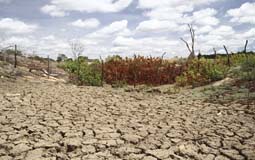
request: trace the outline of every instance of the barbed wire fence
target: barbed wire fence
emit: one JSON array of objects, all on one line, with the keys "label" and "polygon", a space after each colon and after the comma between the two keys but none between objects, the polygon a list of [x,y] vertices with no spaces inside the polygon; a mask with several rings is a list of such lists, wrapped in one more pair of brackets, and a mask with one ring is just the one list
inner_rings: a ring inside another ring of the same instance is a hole
[{"label": "barbed wire fence", "polygon": [[34,71],[32,70],[40,71],[44,74],[49,78],[51,76],[56,75],[57,70],[52,69],[52,65],[51,63],[52,59],[51,59],[50,55],[41,54],[36,52],[36,50],[33,46],[29,47],[25,47],[20,45],[14,44],[2,45],[1,43],[0,48],[0,60],[5,62],[8,63],[12,64],[14,68],[17,68],[17,66],[23,67],[27,67],[29,71],[30,72]]}]

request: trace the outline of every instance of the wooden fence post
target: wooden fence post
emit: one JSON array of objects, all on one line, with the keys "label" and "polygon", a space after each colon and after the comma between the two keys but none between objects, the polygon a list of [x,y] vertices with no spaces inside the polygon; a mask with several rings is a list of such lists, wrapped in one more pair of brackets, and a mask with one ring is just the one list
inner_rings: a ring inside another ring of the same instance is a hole
[{"label": "wooden fence post", "polygon": [[244,49],[244,53],[246,53],[247,50],[245,49],[247,49],[248,41],[247,39],[245,45]]},{"label": "wooden fence post", "polygon": [[214,64],[216,64],[217,54],[217,52],[215,48],[213,48],[214,54]]},{"label": "wooden fence post", "polygon": [[17,45],[15,43],[15,47],[14,60],[14,68],[18,67],[17,66]]},{"label": "wooden fence post", "polygon": [[159,78],[159,82],[161,86],[162,83],[162,73],[160,73],[160,70],[163,64],[164,57],[166,54],[166,52],[164,52],[161,57],[160,59],[160,63],[158,68],[157,69],[157,75]]},{"label": "wooden fence post", "polygon": [[104,62],[101,56],[100,55],[101,65],[101,85],[103,88],[104,76]]},{"label": "wooden fence post", "polygon": [[224,48],[227,54],[227,63],[230,68],[230,59],[228,51],[225,45],[223,45]]},{"label": "wooden fence post", "polygon": [[246,40],[245,47],[244,46],[244,51],[243,51],[245,55],[246,59],[247,62],[248,60],[247,50],[248,40]]},{"label": "wooden fence post", "polygon": [[50,72],[50,63],[49,54],[48,57],[48,70],[47,68],[48,72],[48,78],[49,80]]},{"label": "wooden fence post", "polygon": [[214,49],[213,47],[214,55],[215,60],[217,56],[217,52],[215,48]]},{"label": "wooden fence post", "polygon": [[77,76],[79,85],[81,85],[80,71],[80,56],[78,56],[77,61],[78,65],[78,69],[77,73],[78,72],[77,74],[78,78]]}]

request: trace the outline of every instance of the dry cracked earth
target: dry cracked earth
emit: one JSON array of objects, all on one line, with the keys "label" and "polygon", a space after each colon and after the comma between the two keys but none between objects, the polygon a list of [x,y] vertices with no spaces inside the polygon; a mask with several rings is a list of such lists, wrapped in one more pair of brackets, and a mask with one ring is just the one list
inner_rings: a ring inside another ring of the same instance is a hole
[{"label": "dry cracked earth", "polygon": [[188,91],[177,95],[155,94],[132,92],[125,92],[120,89],[115,90],[110,88],[84,87],[77,87],[72,85],[61,83],[28,81],[6,82],[0,82],[0,160],[18,159],[23,160],[63,160],[67,159],[80,160],[102,160],[106,159],[145,160],[255,160],[255,113],[251,111],[246,113],[246,106],[234,102],[226,105],[207,103],[200,99],[192,99],[193,95]]}]

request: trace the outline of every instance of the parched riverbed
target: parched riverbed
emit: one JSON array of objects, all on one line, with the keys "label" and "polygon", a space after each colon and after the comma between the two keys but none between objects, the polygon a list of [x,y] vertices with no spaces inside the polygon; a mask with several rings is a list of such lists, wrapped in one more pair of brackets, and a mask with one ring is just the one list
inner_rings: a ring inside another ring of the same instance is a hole
[{"label": "parched riverbed", "polygon": [[27,81],[19,80],[15,82],[0,81],[0,160],[18,159],[41,160],[69,159],[86,160],[116,159],[137,160],[231,160],[255,160],[255,113],[251,111],[245,112],[246,106],[235,103],[226,104],[206,103],[201,99],[193,98],[194,95],[189,91],[174,95],[131,92],[125,92],[121,89],[104,88],[94,87],[77,87],[69,84],[40,81]]}]

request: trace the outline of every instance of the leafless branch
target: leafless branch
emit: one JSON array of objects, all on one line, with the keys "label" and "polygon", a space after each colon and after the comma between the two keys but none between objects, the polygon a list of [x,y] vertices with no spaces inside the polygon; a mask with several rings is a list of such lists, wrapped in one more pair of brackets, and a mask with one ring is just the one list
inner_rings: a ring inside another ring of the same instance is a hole
[{"label": "leafless branch", "polygon": [[186,41],[182,38],[181,39],[186,45],[186,46],[188,49],[191,55],[192,51],[189,46],[188,42]]},{"label": "leafless branch", "polygon": [[85,48],[84,47],[84,46],[80,41],[76,40],[72,40],[70,43],[71,50],[73,55],[73,58],[76,59],[80,56],[81,56],[81,55],[83,52]]},{"label": "leafless branch", "polygon": [[195,30],[194,30],[192,25],[190,24],[188,24],[190,34],[191,38],[191,47],[188,42],[182,38],[181,39],[186,45],[186,46],[188,49],[190,53],[189,58],[189,59],[193,59],[195,56],[195,48],[194,50],[195,46],[194,48],[195,40]]},{"label": "leafless branch", "polygon": [[162,60],[166,54],[166,52],[164,52],[161,57]]}]

